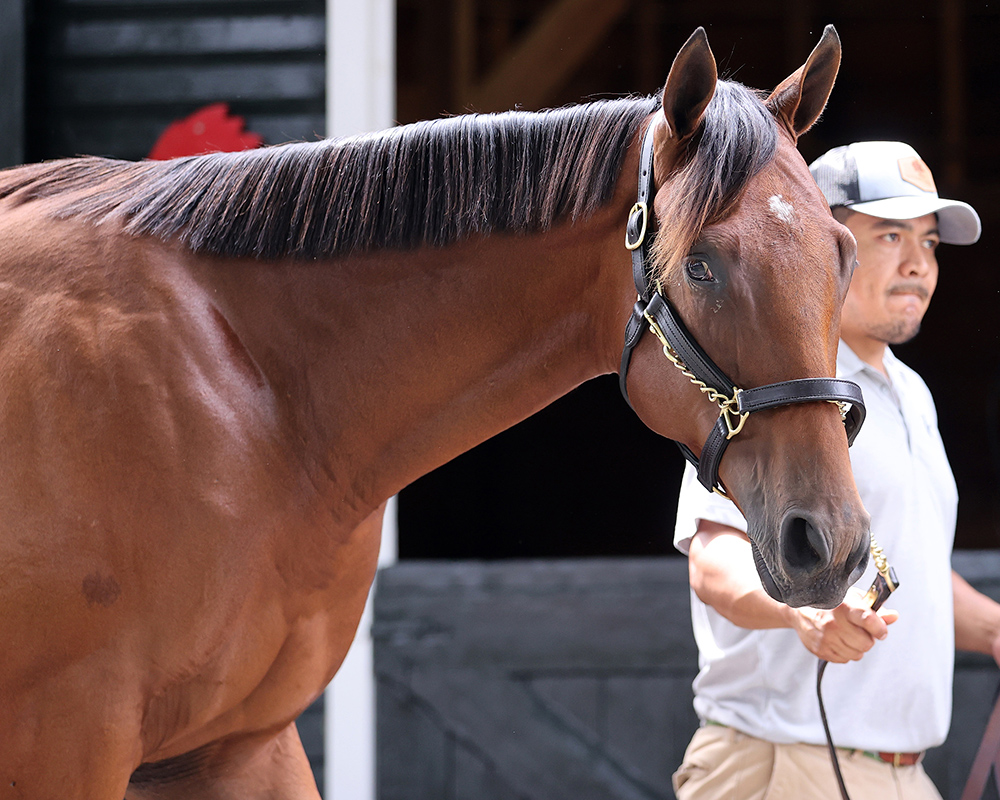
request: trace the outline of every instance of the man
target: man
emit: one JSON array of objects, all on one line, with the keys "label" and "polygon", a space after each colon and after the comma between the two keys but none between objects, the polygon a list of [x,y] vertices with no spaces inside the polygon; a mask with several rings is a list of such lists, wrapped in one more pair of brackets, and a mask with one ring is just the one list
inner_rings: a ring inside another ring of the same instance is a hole
[{"label": "man", "polygon": [[978,215],[968,204],[938,198],[931,172],[911,147],[897,142],[862,142],[829,151],[809,167],[837,218],[850,229],[858,242],[858,262],[843,309],[837,375],[860,384],[868,415],[850,455],[861,498],[872,517],[872,533],[898,574],[900,588],[887,603],[897,610],[870,611],[860,598],[875,576],[873,564],[836,609],[790,608],[771,599],[760,586],[741,514],[729,501],[704,491],[688,467],[679,502],[674,544],[689,556],[693,625],[700,652],[700,671],[694,685],[696,710],[702,721],[673,780],[679,800],[831,799],[839,796],[820,719],[815,687],[817,657],[831,662],[823,681],[824,700],[848,791],[854,800],[941,800],[920,763],[924,750],[943,743],[950,723],[954,646],[1000,656],[1000,606],[974,589],[949,568],[957,507],[957,490],[938,431],[935,406],[923,380],[894,356],[888,347],[916,336],[937,283],[937,243],[973,244],[981,233]]}]

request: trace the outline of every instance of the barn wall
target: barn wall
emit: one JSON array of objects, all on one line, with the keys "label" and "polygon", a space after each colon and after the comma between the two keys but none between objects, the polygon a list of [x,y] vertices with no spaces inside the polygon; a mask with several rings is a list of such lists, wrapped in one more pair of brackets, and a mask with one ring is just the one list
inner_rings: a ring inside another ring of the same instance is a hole
[{"label": "barn wall", "polygon": [[24,0],[4,0],[0,5],[0,77],[0,128],[0,168],[20,164],[24,159],[24,89],[25,61],[25,9]]},{"label": "barn wall", "polygon": [[246,118],[248,127],[270,144],[322,136],[325,128],[325,0],[208,0],[196,3],[176,0],[35,0],[29,40],[31,52],[27,154],[29,160],[87,154],[135,159],[144,157],[169,123],[213,102],[227,102],[232,112]]},{"label": "barn wall", "polygon": [[[696,673],[697,653],[690,627],[689,592],[685,559],[650,558],[456,563],[408,562],[383,570],[379,576],[373,633],[378,694],[378,798],[387,800],[666,800],[674,797],[669,781],[698,722],[692,709],[691,682]],[[1000,682],[996,665],[987,657],[961,653],[957,663],[953,724],[947,744],[927,755],[926,768],[946,799],[959,798]],[[954,565],[976,587],[1000,600],[1000,553],[968,551],[955,554]]]}]

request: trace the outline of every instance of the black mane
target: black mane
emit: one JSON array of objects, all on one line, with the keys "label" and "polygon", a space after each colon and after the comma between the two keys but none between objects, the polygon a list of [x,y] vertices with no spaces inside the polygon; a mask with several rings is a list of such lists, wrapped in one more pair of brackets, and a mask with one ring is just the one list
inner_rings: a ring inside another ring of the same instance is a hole
[{"label": "black mane", "polygon": [[[236,257],[316,259],[375,249],[441,246],[479,233],[543,231],[561,220],[584,218],[611,198],[628,145],[634,141],[644,119],[658,108],[657,98],[602,101],[539,113],[511,112],[494,115],[468,115],[398,127],[381,133],[348,139],[284,145],[236,153],[219,153],[160,162],[125,162],[91,157],[51,162],[0,174],[0,198],[17,193],[14,202],[59,196],[53,211],[59,217],[82,217],[93,221],[120,220],[129,233],[183,241],[195,251]],[[720,82],[681,178],[689,174],[688,201],[678,202],[676,213],[697,226],[726,211],[755,172],[772,157],[776,138],[773,120],[758,99],[742,86]]]}]

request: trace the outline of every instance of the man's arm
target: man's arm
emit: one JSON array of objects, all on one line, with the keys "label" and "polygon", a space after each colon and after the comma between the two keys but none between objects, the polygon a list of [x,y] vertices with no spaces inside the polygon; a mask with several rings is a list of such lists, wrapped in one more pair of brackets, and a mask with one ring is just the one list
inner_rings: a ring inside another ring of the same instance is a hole
[{"label": "man's arm", "polygon": [[955,630],[955,643],[957,649],[984,653],[993,657],[1000,665],[1000,604],[975,589],[953,569],[952,574],[954,602]]},{"label": "man's arm", "polygon": [[794,609],[769,597],[762,587],[754,563],[749,541],[742,531],[702,519],[689,550],[689,570],[691,586],[699,598],[737,626],[749,629],[793,628],[810,652],[825,660],[839,664],[858,659],[873,646],[875,639],[883,639],[887,634],[887,626],[898,618],[896,612],[883,609],[877,613],[864,606],[860,593],[853,590],[841,605],[831,611],[806,607]]}]

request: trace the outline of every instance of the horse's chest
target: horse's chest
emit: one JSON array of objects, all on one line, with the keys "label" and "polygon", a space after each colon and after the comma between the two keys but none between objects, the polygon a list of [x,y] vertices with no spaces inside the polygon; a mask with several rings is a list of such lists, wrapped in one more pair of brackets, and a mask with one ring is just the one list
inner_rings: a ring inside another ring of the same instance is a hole
[{"label": "horse's chest", "polygon": [[[300,549],[259,554],[268,564],[246,566],[240,591],[225,592],[214,606],[206,609],[202,630],[194,632],[194,641],[214,640],[214,644],[204,649],[200,665],[191,665],[192,649],[178,641],[172,649],[174,665],[188,664],[185,678],[153,694],[148,703],[144,739],[161,743],[146,758],[152,760],[175,757],[222,738],[267,729],[293,721],[327,685],[349,649],[368,594],[377,559],[382,514],[378,512],[349,534],[342,536],[340,547],[303,544],[304,531],[294,524],[284,529],[289,541],[300,541]],[[320,556],[328,559],[322,567],[314,561]]]}]

